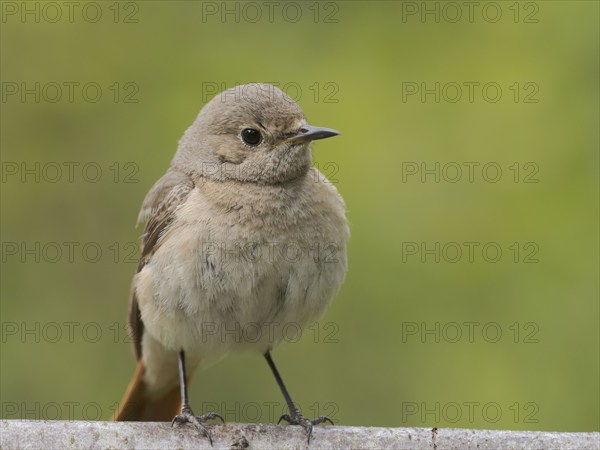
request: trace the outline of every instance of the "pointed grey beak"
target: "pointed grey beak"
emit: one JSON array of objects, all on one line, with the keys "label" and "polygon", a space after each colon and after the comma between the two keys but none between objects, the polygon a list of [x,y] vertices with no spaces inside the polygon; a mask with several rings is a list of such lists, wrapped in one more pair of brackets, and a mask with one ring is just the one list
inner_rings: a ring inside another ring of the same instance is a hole
[{"label": "pointed grey beak", "polygon": [[341,134],[337,131],[332,129],[307,125],[304,125],[299,131],[298,133],[289,138],[288,137],[288,142],[300,143],[313,141],[314,140],[323,139],[335,136]]}]

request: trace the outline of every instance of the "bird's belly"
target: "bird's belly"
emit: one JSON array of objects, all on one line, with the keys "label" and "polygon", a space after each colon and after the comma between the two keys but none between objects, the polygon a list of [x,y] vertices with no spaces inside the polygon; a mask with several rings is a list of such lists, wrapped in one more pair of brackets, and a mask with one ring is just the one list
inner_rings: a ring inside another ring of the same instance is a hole
[{"label": "bird's belly", "polygon": [[193,354],[210,355],[221,355],[231,350],[249,349],[264,351],[287,339],[296,339],[304,326],[320,317],[342,283],[346,269],[345,239],[332,236],[320,236],[296,229],[292,238],[283,233],[267,235],[230,226],[227,235],[214,231],[225,229],[188,224],[168,236],[148,263],[136,277],[136,292],[145,327],[150,334],[165,347],[172,350],[183,349]]}]

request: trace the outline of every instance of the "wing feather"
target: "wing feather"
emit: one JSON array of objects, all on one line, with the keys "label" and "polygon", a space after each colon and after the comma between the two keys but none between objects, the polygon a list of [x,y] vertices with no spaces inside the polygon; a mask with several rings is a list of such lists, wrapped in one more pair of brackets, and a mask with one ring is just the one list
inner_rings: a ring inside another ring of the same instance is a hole
[{"label": "wing feather", "polygon": [[[177,209],[185,200],[194,187],[192,179],[186,174],[171,169],[164,176],[159,179],[148,193],[142,205],[138,222],[147,219],[141,243],[140,256],[137,268],[138,273],[146,265],[160,245],[160,238],[169,227],[173,220]],[[135,356],[139,360],[141,356],[141,344],[144,327],[135,291],[135,284],[132,283],[129,302],[128,320],[132,336]]]}]

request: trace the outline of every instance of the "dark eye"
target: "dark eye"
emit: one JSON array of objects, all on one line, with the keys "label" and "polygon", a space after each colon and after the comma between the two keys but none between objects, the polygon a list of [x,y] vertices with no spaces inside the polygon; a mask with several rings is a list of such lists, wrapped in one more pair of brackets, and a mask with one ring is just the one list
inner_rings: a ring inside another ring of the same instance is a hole
[{"label": "dark eye", "polygon": [[259,144],[261,140],[261,135],[259,131],[255,129],[250,128],[246,128],[242,130],[241,135],[243,141],[247,144],[253,146],[255,146]]}]

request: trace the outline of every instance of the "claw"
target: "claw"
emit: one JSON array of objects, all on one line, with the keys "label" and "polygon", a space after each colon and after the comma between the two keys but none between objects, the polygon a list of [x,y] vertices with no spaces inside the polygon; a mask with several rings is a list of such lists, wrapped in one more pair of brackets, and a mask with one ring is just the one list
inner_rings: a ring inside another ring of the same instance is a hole
[{"label": "claw", "polygon": [[279,419],[277,423],[278,425],[280,424],[282,420],[284,420],[289,423],[291,423],[291,419],[289,415],[287,414],[283,414]]},{"label": "claw", "polygon": [[320,416],[320,417],[311,421],[313,425],[317,425],[325,422],[329,422],[331,425],[335,425],[332,419],[326,416]]},{"label": "claw", "polygon": [[172,421],[171,424],[172,427],[176,425],[178,426],[185,423],[190,423],[199,431],[207,437],[212,447],[213,444],[212,437],[210,431],[204,424],[206,421],[217,418],[221,419],[223,423],[225,423],[224,419],[218,414],[214,412],[208,413],[202,416],[195,416],[192,411],[188,408],[184,408],[179,415],[175,416]]},{"label": "claw", "polygon": [[334,423],[329,417],[325,416],[321,416],[315,419],[310,420],[303,417],[301,413],[297,410],[290,410],[291,414],[285,414],[280,417],[278,424],[283,420],[287,422],[291,425],[299,425],[303,427],[307,434],[307,443],[310,444],[310,440],[312,436],[313,425],[314,426],[325,422],[329,422],[332,426]]},{"label": "claw", "polygon": [[204,418],[204,420],[208,420],[217,419],[217,418],[221,420],[224,425],[225,423],[225,421],[223,417],[217,413],[214,412],[208,413],[200,417]]}]

